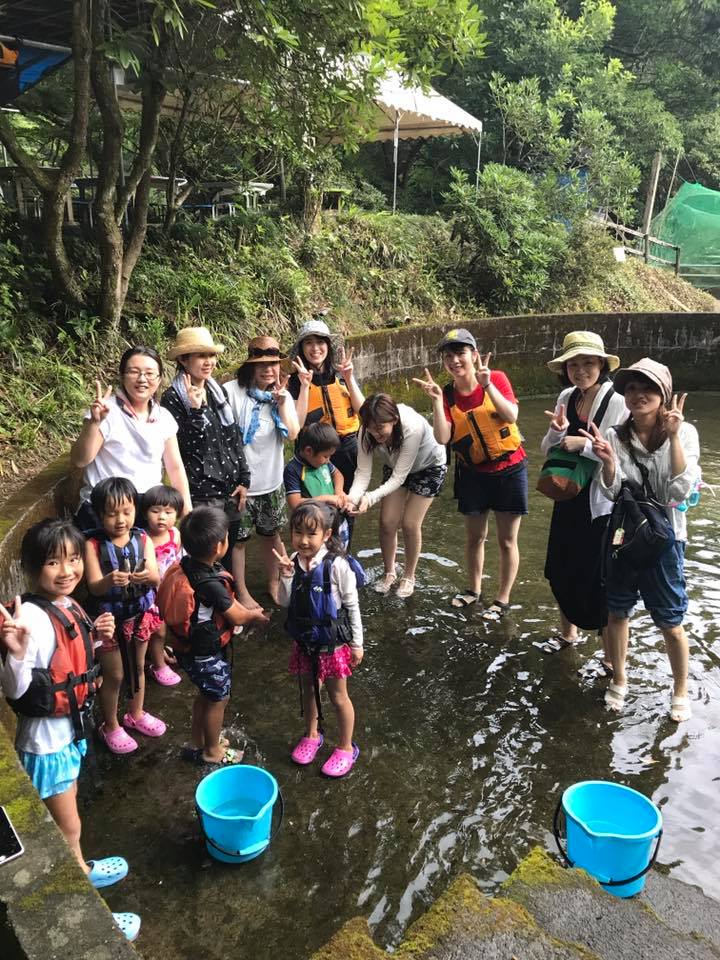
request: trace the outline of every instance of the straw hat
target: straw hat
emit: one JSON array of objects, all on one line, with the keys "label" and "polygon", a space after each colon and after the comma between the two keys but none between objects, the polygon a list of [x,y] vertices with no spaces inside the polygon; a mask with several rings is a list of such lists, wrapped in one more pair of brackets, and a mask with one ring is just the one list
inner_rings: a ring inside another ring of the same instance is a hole
[{"label": "straw hat", "polygon": [[207,328],[201,326],[184,328],[178,331],[174,342],[169,351],[169,359],[176,359],[181,356],[197,353],[210,353],[219,354],[225,352],[225,346],[214,342],[211,333]]},{"label": "straw hat", "polygon": [[315,336],[327,340],[330,346],[332,343],[332,334],[328,326],[324,321],[318,319],[314,319],[305,323],[298,332],[296,340],[291,350],[291,355],[296,356],[300,354],[302,343],[305,339],[311,336]]},{"label": "straw hat", "polygon": [[248,356],[243,365],[247,363],[272,362],[283,360],[287,358],[287,354],[281,353],[279,342],[273,337],[266,335],[260,335],[251,339],[248,344]]},{"label": "straw hat", "polygon": [[572,358],[579,355],[592,356],[597,356],[607,360],[610,371],[616,370],[620,364],[619,357],[606,353],[602,337],[590,331],[573,331],[565,336],[563,343],[563,353],[547,363],[547,367],[554,373],[562,373],[563,364]]},{"label": "straw hat", "polygon": [[672,376],[668,367],[650,358],[643,358],[627,368],[619,370],[613,382],[614,390],[623,395],[628,382],[639,375],[649,380],[660,389],[665,404],[669,404],[673,391]]}]

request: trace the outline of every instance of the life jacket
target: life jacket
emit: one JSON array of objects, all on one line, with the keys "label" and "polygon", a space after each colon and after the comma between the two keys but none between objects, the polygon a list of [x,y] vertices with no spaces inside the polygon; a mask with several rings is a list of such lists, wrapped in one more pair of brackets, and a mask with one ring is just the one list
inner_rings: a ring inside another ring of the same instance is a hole
[{"label": "life jacket", "polygon": [[[97,545],[101,574],[106,575],[115,570],[134,572],[142,568],[144,561],[144,553],[147,534],[140,529],[133,527],[130,532],[130,539],[124,547],[115,546],[103,529],[97,529],[90,532],[88,538],[95,541]],[[121,623],[139,616],[146,611],[155,603],[156,595],[155,589],[141,584],[131,584],[126,587],[113,586],[103,597],[95,598],[95,608],[100,612],[111,612],[116,619],[119,633]]]},{"label": "life jacket", "polygon": [[[296,556],[294,563],[295,567],[285,629],[298,644],[302,652],[311,659],[313,683],[320,733],[324,732],[324,725],[319,686],[319,654],[331,653],[338,647],[351,642],[352,637],[347,609],[337,606],[332,594],[331,575],[334,557],[326,554],[321,563],[308,571],[303,570]],[[346,553],[345,558],[354,574],[358,588],[362,588],[366,581],[364,567],[351,555]],[[302,712],[302,698],[301,694],[301,716]]]},{"label": "life jacket", "polygon": [[448,384],[442,389],[449,407],[453,428],[450,445],[462,463],[467,466],[478,465],[507,458],[522,445],[522,437],[516,424],[505,421],[498,414],[487,390],[485,390],[482,404],[467,411],[461,411],[455,402],[455,391],[452,384]]},{"label": "life jacket", "polygon": [[233,578],[227,571],[214,571],[210,574],[202,574],[192,569],[189,557],[184,557],[169,568],[162,580],[157,596],[157,602],[160,613],[167,626],[169,643],[178,653],[198,657],[213,656],[229,644],[235,628],[219,613],[215,613],[209,621],[198,622],[198,616],[201,603],[196,591],[202,584],[215,580],[222,581],[230,597],[234,599]]},{"label": "life jacket", "polygon": [[19,715],[31,717],[71,716],[75,742],[84,738],[82,711],[90,706],[96,690],[95,682],[101,667],[95,663],[94,646],[91,636],[93,625],[81,607],[71,599],[68,607],[59,607],[46,598],[26,593],[21,599],[23,603],[33,603],[49,616],[55,635],[55,649],[47,668],[32,668],[30,685],[20,698],[6,700],[11,708]]},{"label": "life jacket", "polygon": [[302,498],[312,498],[324,495],[334,495],[335,490],[329,466],[325,464],[318,468],[314,468],[307,464],[299,458],[301,463],[300,480]]},{"label": "life jacket", "polygon": [[336,376],[329,384],[317,384],[315,375],[309,389],[306,425],[317,422],[329,424],[335,429],[341,438],[358,432],[360,425],[359,417],[353,410],[349,392],[345,382]]}]

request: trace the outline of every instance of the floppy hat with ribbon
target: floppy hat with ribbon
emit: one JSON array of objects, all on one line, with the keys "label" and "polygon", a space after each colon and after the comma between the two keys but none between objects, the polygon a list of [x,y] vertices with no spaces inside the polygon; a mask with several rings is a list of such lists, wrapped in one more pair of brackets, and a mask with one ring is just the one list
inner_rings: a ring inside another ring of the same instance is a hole
[{"label": "floppy hat with ribbon", "polygon": [[590,331],[573,331],[566,335],[563,342],[563,353],[547,363],[547,367],[554,373],[562,373],[563,364],[574,357],[580,355],[601,357],[607,360],[610,371],[616,370],[620,364],[619,357],[606,353],[602,337]]},{"label": "floppy hat with ribbon", "polygon": [[210,353],[219,354],[225,352],[225,346],[214,342],[212,335],[206,327],[190,327],[179,330],[168,354],[170,359],[176,359],[181,356],[197,353]]},{"label": "floppy hat with ribbon", "polygon": [[669,404],[673,390],[672,376],[668,367],[650,358],[643,358],[627,368],[619,369],[613,381],[614,390],[623,395],[628,382],[638,376],[644,377],[658,387],[662,394],[664,403]]},{"label": "floppy hat with ribbon", "polygon": [[243,361],[243,365],[247,363],[272,362],[279,361],[287,358],[287,354],[281,353],[279,342],[273,337],[266,335],[260,335],[251,339],[248,344],[248,355],[247,359]]}]

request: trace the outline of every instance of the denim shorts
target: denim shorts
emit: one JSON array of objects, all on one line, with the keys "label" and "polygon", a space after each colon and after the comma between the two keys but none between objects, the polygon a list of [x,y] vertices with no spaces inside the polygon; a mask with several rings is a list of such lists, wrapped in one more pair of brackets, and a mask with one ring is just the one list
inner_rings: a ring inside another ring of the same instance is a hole
[{"label": "denim shorts", "polygon": [[678,626],[682,624],[688,605],[684,567],[685,542],[675,541],[651,568],[634,575],[619,576],[608,581],[606,589],[608,611],[617,617],[629,618],[640,597],[656,626],[661,628]]},{"label": "denim shorts", "polygon": [[528,477],[527,460],[523,458],[521,462],[501,471],[491,472],[477,471],[458,465],[455,483],[455,496],[458,501],[458,511],[465,516],[481,515],[489,511],[502,512],[518,515],[526,515],[528,511]]},{"label": "denim shorts", "polygon": [[72,742],[57,752],[48,754],[36,754],[18,750],[18,757],[42,800],[63,793],[70,789],[79,776],[82,759],[87,751],[87,742],[83,739],[76,743]]},{"label": "denim shorts", "polygon": [[227,699],[230,695],[231,685],[231,666],[221,653],[209,657],[195,658],[190,655],[177,655],[178,663],[198,689],[204,698],[210,701],[217,702]]}]

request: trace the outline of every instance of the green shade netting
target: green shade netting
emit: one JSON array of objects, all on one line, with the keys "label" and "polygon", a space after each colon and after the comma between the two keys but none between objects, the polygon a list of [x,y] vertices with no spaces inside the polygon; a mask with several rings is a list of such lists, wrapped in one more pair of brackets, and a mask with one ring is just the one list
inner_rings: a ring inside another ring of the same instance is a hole
[{"label": "green shade netting", "polygon": [[[720,192],[712,190],[695,183],[684,183],[662,212],[653,219],[650,232],[652,236],[680,246],[681,274],[701,286],[717,286],[720,279]],[[667,261],[670,265],[674,264],[674,251],[652,244],[650,253]]]}]

